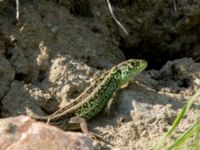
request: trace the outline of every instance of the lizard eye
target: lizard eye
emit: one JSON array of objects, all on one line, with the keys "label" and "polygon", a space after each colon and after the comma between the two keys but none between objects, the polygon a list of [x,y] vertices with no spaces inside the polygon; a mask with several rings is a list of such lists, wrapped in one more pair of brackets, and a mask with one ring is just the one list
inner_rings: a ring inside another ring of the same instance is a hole
[{"label": "lizard eye", "polygon": [[137,63],[135,62],[131,62],[131,66],[130,64],[131,68],[132,68],[136,66],[137,66],[138,61]]},{"label": "lizard eye", "polygon": [[135,64],[135,62],[131,62],[131,65],[134,66]]}]

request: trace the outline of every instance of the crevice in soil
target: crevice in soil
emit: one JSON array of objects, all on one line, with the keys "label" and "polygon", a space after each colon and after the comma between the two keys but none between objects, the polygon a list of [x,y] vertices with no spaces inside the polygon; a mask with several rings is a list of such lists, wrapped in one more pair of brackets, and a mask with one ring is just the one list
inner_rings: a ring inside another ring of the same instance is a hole
[{"label": "crevice in soil", "polygon": [[90,5],[89,0],[74,0],[72,3],[70,10],[70,13],[74,15],[75,16],[89,17],[93,17],[93,13],[92,13]]},{"label": "crevice in soil", "polygon": [[174,52],[174,53],[163,50],[160,50],[159,46],[158,45],[154,45],[150,43],[144,41],[138,44],[136,45],[138,46],[134,46],[127,44],[122,40],[122,41],[120,41],[119,49],[121,50],[126,58],[127,59],[132,59],[130,58],[139,59],[144,59],[148,61],[148,65],[147,70],[150,69],[161,69],[162,66],[168,61],[181,58],[185,56],[184,55],[183,53]]}]

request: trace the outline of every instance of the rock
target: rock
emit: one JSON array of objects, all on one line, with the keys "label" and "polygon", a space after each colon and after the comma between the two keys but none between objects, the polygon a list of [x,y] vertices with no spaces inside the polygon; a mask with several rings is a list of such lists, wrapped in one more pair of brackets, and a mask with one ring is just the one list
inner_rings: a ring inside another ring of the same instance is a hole
[{"label": "rock", "polygon": [[4,40],[7,40],[3,38],[5,37],[0,33],[0,57],[4,56],[5,52],[5,44]]},{"label": "rock", "polygon": [[31,97],[31,96],[28,90],[26,90],[23,84],[23,83],[20,82],[15,80],[11,85],[10,89],[3,99],[2,100],[2,104],[3,110],[2,114],[4,117],[7,116],[14,116],[22,114],[26,114],[28,111],[32,110],[41,114],[44,114],[42,110],[38,107],[34,101],[34,97]]},{"label": "rock", "polygon": [[0,84],[1,82],[0,91],[0,98],[9,90],[11,82],[14,80],[15,72],[14,68],[12,68],[10,63],[6,58],[2,57],[0,57]]},{"label": "rock", "polygon": [[33,150],[64,150],[68,149],[73,150],[77,150],[81,149],[88,150],[92,150],[94,149],[91,141],[88,137],[81,133],[67,132],[65,132],[55,127],[47,125],[48,124],[33,121],[33,120],[28,117],[24,116],[21,116],[17,117],[4,119],[0,119],[0,149],[3,150],[28,150],[26,149]]},{"label": "rock", "polygon": [[[68,101],[69,103],[69,99],[72,99],[76,97],[90,84],[90,79],[96,70],[96,69],[90,67],[83,62],[79,60],[74,59],[71,57],[67,55],[63,56],[59,56],[55,58],[52,62],[52,64],[48,73],[48,78],[42,82],[42,87],[46,87],[50,86],[48,90],[52,92],[50,93],[56,97],[57,99],[61,99],[63,103],[64,102]],[[51,83],[50,85],[48,84]]]}]

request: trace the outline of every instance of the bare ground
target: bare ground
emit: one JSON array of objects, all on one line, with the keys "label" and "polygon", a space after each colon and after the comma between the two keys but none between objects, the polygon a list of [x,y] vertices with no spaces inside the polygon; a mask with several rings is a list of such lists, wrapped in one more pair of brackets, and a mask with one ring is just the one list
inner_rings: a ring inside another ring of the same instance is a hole
[{"label": "bare ground", "polygon": [[[74,1],[20,1],[20,17],[19,22],[16,22],[15,15],[15,3],[9,0],[0,2],[0,79],[1,117],[6,117],[15,116],[31,112],[43,115],[51,113],[61,107],[80,94],[92,81],[92,77],[103,72],[114,65],[128,58],[137,58],[146,59],[149,63],[149,69],[138,76],[131,82],[129,86],[121,91],[112,109],[110,116],[103,113],[99,115],[90,122],[90,128],[104,137],[104,139],[117,148],[130,150],[137,149],[151,149],[155,144],[164,134],[171,125],[179,111],[200,85],[199,42],[198,44],[199,22],[197,19],[199,15],[199,2],[194,0],[192,4],[182,1],[177,4],[177,11],[174,7],[175,5],[171,2],[160,1],[156,3],[152,2],[134,2],[127,0],[115,2],[111,2],[116,14],[127,28],[130,34],[129,36],[125,35],[113,20],[108,9],[106,2],[100,2],[84,0],[80,2]],[[194,121],[198,116],[199,98],[195,105],[181,123],[172,139],[176,137],[190,127]]]}]

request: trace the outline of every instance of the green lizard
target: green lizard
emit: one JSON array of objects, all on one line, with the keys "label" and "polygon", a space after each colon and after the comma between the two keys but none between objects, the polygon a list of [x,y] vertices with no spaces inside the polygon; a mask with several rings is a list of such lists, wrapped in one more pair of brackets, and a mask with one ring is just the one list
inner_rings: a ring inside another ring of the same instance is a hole
[{"label": "green lizard", "polygon": [[111,69],[107,71],[98,78],[96,82],[95,82],[84,91],[84,92],[68,105],[62,108],[61,108],[52,114],[47,116],[30,116],[33,118],[40,121],[46,121],[50,123],[51,124],[59,126],[64,129],[67,130],[72,130],[73,127],[78,128],[72,124],[79,123],[81,128],[83,132],[89,135],[90,135],[90,132],[88,131],[86,119],[87,120],[91,119],[96,115],[103,109],[104,109],[111,99],[115,93],[119,91],[122,86],[128,83],[131,79],[144,70],[147,66],[147,62],[144,60],[135,59],[131,59],[120,63],[121,64],[115,66]]}]

